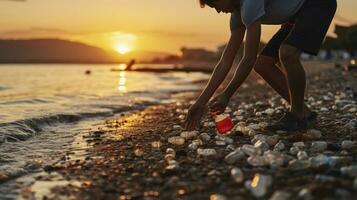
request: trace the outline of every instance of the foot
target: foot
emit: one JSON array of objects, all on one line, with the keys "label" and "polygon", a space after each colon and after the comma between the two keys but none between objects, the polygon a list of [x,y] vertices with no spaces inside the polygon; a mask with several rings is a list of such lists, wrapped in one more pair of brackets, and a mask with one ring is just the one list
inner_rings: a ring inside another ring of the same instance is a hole
[{"label": "foot", "polygon": [[290,112],[286,112],[282,118],[272,124],[267,126],[267,129],[271,131],[283,130],[284,131],[305,131],[309,128],[313,126],[316,121],[317,117],[317,113],[315,112],[311,112],[308,117],[303,119],[299,119],[294,113]]},{"label": "foot", "polygon": [[307,123],[307,128],[311,128],[316,124],[317,120],[318,113],[314,111],[311,111],[306,119]]}]

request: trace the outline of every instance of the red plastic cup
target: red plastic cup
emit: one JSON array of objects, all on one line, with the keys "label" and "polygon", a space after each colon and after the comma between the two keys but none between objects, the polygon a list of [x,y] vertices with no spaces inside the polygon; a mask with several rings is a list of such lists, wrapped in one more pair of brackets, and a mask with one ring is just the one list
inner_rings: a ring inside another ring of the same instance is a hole
[{"label": "red plastic cup", "polygon": [[232,119],[227,115],[222,114],[218,116],[216,112],[212,112],[211,115],[215,118],[215,122],[216,128],[219,133],[223,135],[226,134],[233,129],[234,125]]}]

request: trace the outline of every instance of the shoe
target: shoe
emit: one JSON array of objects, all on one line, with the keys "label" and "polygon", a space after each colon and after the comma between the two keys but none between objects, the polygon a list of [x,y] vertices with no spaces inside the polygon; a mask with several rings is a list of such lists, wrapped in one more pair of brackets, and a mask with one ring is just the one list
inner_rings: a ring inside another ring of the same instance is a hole
[{"label": "shoe", "polygon": [[306,120],[307,120],[307,128],[311,128],[314,127],[317,121],[318,113],[314,111],[311,111],[310,115],[308,116]]},{"label": "shoe", "polygon": [[286,112],[280,119],[272,124],[267,126],[267,129],[271,131],[283,130],[284,131],[306,131],[312,124],[309,123],[315,121],[316,121],[317,115],[317,113],[316,112],[312,112],[308,118],[304,119],[299,119],[294,113],[290,112]]}]

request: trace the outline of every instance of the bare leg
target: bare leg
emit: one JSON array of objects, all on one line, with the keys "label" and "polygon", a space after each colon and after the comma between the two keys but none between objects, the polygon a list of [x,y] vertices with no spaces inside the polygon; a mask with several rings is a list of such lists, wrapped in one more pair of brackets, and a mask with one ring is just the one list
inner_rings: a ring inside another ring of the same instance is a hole
[{"label": "bare leg", "polygon": [[[254,68],[255,72],[259,74],[279,95],[291,104],[290,97],[290,93],[288,87],[287,79],[286,76],[276,64],[278,60],[271,57],[261,55],[261,56],[258,57],[256,64]],[[305,104],[303,107],[303,111],[305,116],[309,116],[311,111],[310,110]]]},{"label": "bare leg", "polygon": [[301,51],[294,47],[289,45],[282,45],[280,49],[280,58],[281,62],[285,69],[287,73],[287,79],[289,90],[291,106],[291,112],[295,113],[297,117],[301,119],[307,117],[304,112],[304,99],[306,84],[306,79],[305,72],[300,60]]}]

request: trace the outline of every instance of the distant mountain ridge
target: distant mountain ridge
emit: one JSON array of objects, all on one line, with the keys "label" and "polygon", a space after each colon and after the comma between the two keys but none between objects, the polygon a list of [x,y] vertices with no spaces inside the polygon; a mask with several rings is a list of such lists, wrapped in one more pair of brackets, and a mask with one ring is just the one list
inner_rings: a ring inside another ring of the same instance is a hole
[{"label": "distant mountain ridge", "polygon": [[0,63],[70,63],[97,63],[118,62],[122,61],[118,54],[106,51],[100,48],[77,42],[59,39],[24,39],[18,40],[0,40]]}]

